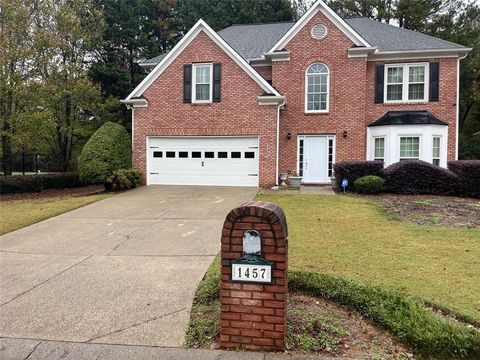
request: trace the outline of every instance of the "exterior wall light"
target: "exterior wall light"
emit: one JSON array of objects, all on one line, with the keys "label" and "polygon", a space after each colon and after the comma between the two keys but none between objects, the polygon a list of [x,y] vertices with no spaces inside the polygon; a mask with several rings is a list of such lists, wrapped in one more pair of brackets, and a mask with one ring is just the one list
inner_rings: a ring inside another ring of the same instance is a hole
[{"label": "exterior wall light", "polygon": [[348,132],[349,131],[345,130],[343,132],[343,138],[347,138],[348,134]]},{"label": "exterior wall light", "polygon": [[288,131],[287,138],[289,140],[290,140],[292,136],[293,135],[289,132]]}]

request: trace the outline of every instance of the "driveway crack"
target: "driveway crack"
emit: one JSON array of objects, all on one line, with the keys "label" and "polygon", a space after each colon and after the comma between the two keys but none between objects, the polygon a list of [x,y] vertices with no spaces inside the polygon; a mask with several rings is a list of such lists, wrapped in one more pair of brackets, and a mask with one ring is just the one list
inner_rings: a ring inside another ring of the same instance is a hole
[{"label": "driveway crack", "polygon": [[181,312],[185,310],[187,310],[187,308],[186,307],[181,309],[170,312],[166,314],[160,315],[146,320],[138,323],[136,323],[127,327],[110,332],[90,339],[84,342],[87,343],[92,342],[92,341],[100,339],[104,337],[124,331],[153,321],[157,320],[161,318]]},{"label": "driveway crack", "polygon": [[25,294],[42,285],[48,282],[53,279],[69,270],[87,260],[91,258],[94,255],[91,255],[87,257],[74,264],[58,273],[51,277],[37,284],[21,293],[17,295],[11,299],[1,304],[0,307],[2,307],[17,299]]},{"label": "driveway crack", "polygon": [[37,348],[42,342],[43,341],[41,341],[37,343],[32,350],[24,359],[25,360],[26,360],[34,353]]}]

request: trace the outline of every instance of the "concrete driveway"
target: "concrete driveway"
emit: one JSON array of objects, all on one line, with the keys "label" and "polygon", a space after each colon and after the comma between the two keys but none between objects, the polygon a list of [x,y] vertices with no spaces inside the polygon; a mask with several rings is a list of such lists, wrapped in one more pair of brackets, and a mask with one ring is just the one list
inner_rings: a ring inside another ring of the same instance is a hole
[{"label": "concrete driveway", "polygon": [[195,289],[220,247],[220,233],[224,218],[229,210],[252,198],[258,190],[253,188],[150,186],[130,191],[5,235],[0,240],[0,337],[20,338],[113,344],[143,345],[176,347],[182,345]]}]

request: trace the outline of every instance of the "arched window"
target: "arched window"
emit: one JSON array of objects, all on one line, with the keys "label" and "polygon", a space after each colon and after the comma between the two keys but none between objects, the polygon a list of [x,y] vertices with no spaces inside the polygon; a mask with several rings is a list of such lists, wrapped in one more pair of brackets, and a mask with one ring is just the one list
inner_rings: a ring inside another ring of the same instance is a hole
[{"label": "arched window", "polygon": [[306,91],[305,100],[305,112],[328,112],[329,104],[329,71],[326,65],[319,63],[314,63],[307,68],[306,73],[306,82],[305,87]]}]

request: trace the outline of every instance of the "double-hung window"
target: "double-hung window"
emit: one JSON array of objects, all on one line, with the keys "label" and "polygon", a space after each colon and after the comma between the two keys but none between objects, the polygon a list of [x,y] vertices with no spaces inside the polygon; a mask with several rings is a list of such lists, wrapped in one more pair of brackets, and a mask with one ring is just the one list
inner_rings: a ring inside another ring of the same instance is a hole
[{"label": "double-hung window", "polygon": [[319,63],[314,63],[308,67],[306,72],[305,112],[309,113],[322,112],[328,112],[329,104],[329,71],[326,65]]},{"label": "double-hung window", "polygon": [[193,64],[193,77],[192,98],[192,102],[197,103],[208,103],[212,101],[212,64]]},{"label": "double-hung window", "polygon": [[374,140],[374,160],[377,161],[384,161],[385,159],[385,137],[375,137]]},{"label": "double-hung window", "polygon": [[418,160],[420,156],[420,137],[412,136],[405,137],[400,137],[400,161],[405,160]]},{"label": "double-hung window", "polygon": [[411,63],[409,64],[389,64],[385,65],[386,74],[385,89],[384,87],[386,103],[415,102],[424,102],[428,101],[428,86],[429,67],[428,63]]},{"label": "double-hung window", "polygon": [[441,138],[438,136],[434,136],[432,139],[432,164],[438,166],[440,166],[440,156]]}]

